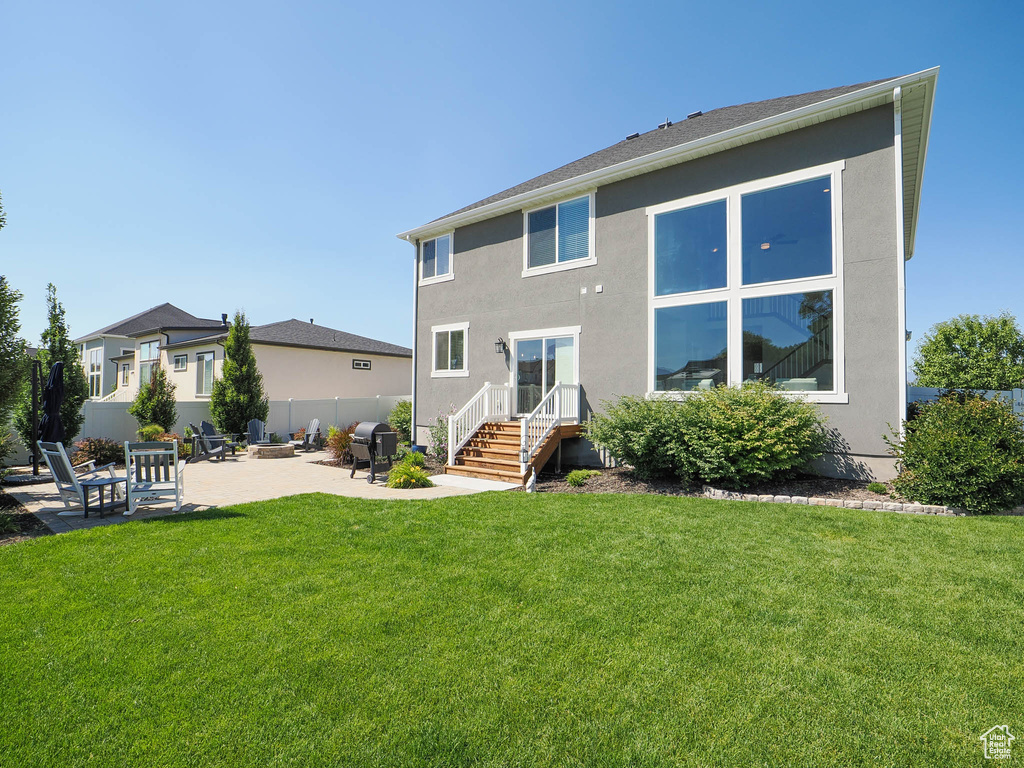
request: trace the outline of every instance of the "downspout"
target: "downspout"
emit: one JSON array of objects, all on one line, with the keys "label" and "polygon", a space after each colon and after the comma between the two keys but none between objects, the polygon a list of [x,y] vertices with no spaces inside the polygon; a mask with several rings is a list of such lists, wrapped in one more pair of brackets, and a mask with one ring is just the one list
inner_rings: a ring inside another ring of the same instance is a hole
[{"label": "downspout", "polygon": [[414,254],[413,265],[414,269],[413,290],[413,332],[412,355],[411,408],[411,443],[414,447],[417,443],[417,389],[418,335],[418,241],[407,235],[404,239],[414,247]]},{"label": "downspout", "polygon": [[899,436],[903,438],[908,402],[907,349],[906,290],[906,269],[904,203],[903,159],[901,104],[902,94],[901,87],[897,86],[893,90],[894,108],[894,153],[895,175],[897,255],[897,289],[898,361],[898,410],[896,423],[899,427]]}]

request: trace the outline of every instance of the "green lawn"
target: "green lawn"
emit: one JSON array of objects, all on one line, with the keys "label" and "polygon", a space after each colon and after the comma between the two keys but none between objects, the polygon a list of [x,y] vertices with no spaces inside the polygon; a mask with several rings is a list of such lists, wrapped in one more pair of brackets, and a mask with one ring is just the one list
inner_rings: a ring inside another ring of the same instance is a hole
[{"label": "green lawn", "polygon": [[981,732],[1008,723],[1024,761],[1024,518],[935,518],[827,508],[632,496],[529,495],[509,492],[424,502],[374,502],[313,495],[62,535],[0,548],[0,759],[3,766],[552,765],[604,766],[705,765],[981,765]]}]

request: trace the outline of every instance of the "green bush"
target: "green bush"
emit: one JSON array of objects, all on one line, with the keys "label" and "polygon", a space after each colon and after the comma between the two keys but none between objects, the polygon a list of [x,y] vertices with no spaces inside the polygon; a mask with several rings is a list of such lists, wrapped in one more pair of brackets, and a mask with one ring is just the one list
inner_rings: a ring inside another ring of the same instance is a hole
[{"label": "green bush", "polygon": [[15,533],[19,531],[19,527],[12,514],[5,512],[0,512],[0,534],[7,533]]},{"label": "green bush", "polygon": [[407,452],[402,458],[403,463],[417,467],[425,467],[426,462],[426,458],[425,454],[418,452]]},{"label": "green bush", "polygon": [[764,382],[749,382],[740,387],[722,387],[687,394],[681,401],[624,397],[593,419],[587,430],[590,439],[607,450],[618,461],[632,466],[636,475],[644,479],[673,476],[686,483],[700,482],[735,488],[753,483],[783,479],[805,468],[823,453],[827,438],[824,418],[817,406],[801,399],[788,397]]},{"label": "green bush", "polygon": [[880,494],[887,494],[888,490],[887,486],[883,483],[879,482],[870,482],[867,486],[867,490],[873,493]]},{"label": "green bush", "polygon": [[106,438],[84,438],[74,444],[74,452],[70,458],[74,465],[79,465],[93,460],[98,467],[108,464],[123,464],[125,460],[125,452],[123,444]]},{"label": "green bush", "polygon": [[428,473],[425,469],[406,462],[402,462],[392,467],[388,474],[387,487],[403,489],[433,487],[434,483],[430,479]]},{"label": "green bush", "polygon": [[673,456],[665,450],[673,438],[675,427],[674,423],[680,404],[667,399],[624,396],[614,403],[604,403],[605,413],[596,414],[586,426],[586,433],[590,440],[604,448],[619,462],[629,465],[640,479],[647,479],[674,475],[676,469]]},{"label": "green bush", "polygon": [[566,476],[566,483],[572,487],[583,487],[589,479],[600,475],[600,471],[589,469],[577,469],[569,472]]},{"label": "green bush", "polygon": [[141,428],[159,424],[159,431],[170,431],[177,420],[177,414],[175,394],[176,385],[168,379],[167,374],[161,366],[154,365],[150,374],[150,380],[141,386],[128,411],[131,415],[135,417]]},{"label": "green bush", "polygon": [[400,443],[410,443],[412,434],[411,423],[411,402],[406,400],[401,400],[395,404],[388,417],[388,423],[392,430],[398,434]]},{"label": "green bush", "polygon": [[430,437],[430,444],[429,449],[431,454],[440,462],[445,463],[448,461],[448,425],[450,416],[455,413],[455,408],[452,404],[450,413],[439,413],[437,417],[428,421],[428,429]]},{"label": "green bush", "polygon": [[951,506],[977,513],[992,513],[1009,509],[1024,503],[1024,428],[1009,404],[1001,400],[989,400],[973,394],[953,392],[932,403],[921,404],[916,418],[905,423],[905,436],[901,441],[896,434],[887,440],[896,459],[898,474],[892,485],[900,495],[921,503]]},{"label": "green bush", "polygon": [[157,441],[159,435],[165,433],[165,429],[159,424],[150,424],[139,428],[138,433],[140,440],[147,442]]}]

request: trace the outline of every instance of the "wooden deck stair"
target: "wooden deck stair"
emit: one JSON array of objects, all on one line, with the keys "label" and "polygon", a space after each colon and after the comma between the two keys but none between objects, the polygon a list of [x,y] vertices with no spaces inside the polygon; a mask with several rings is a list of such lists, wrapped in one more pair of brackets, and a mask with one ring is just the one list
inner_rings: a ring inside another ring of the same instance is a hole
[{"label": "wooden deck stair", "polygon": [[580,425],[564,425],[552,432],[533,458],[525,475],[520,472],[519,452],[520,444],[520,423],[515,421],[503,422],[489,422],[482,425],[455,457],[455,464],[446,466],[444,472],[448,474],[524,484],[532,469],[540,470],[548,462],[563,439],[577,437],[580,433]]}]

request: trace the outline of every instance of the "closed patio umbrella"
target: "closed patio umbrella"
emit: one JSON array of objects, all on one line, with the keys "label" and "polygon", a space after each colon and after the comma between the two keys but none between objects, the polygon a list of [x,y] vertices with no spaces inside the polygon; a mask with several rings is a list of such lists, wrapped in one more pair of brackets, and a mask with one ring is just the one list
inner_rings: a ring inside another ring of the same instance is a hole
[{"label": "closed patio umbrella", "polygon": [[65,433],[60,414],[60,410],[64,397],[64,362],[58,361],[52,366],[43,395],[43,415],[39,425],[39,439],[44,442],[62,442],[65,437]]}]

